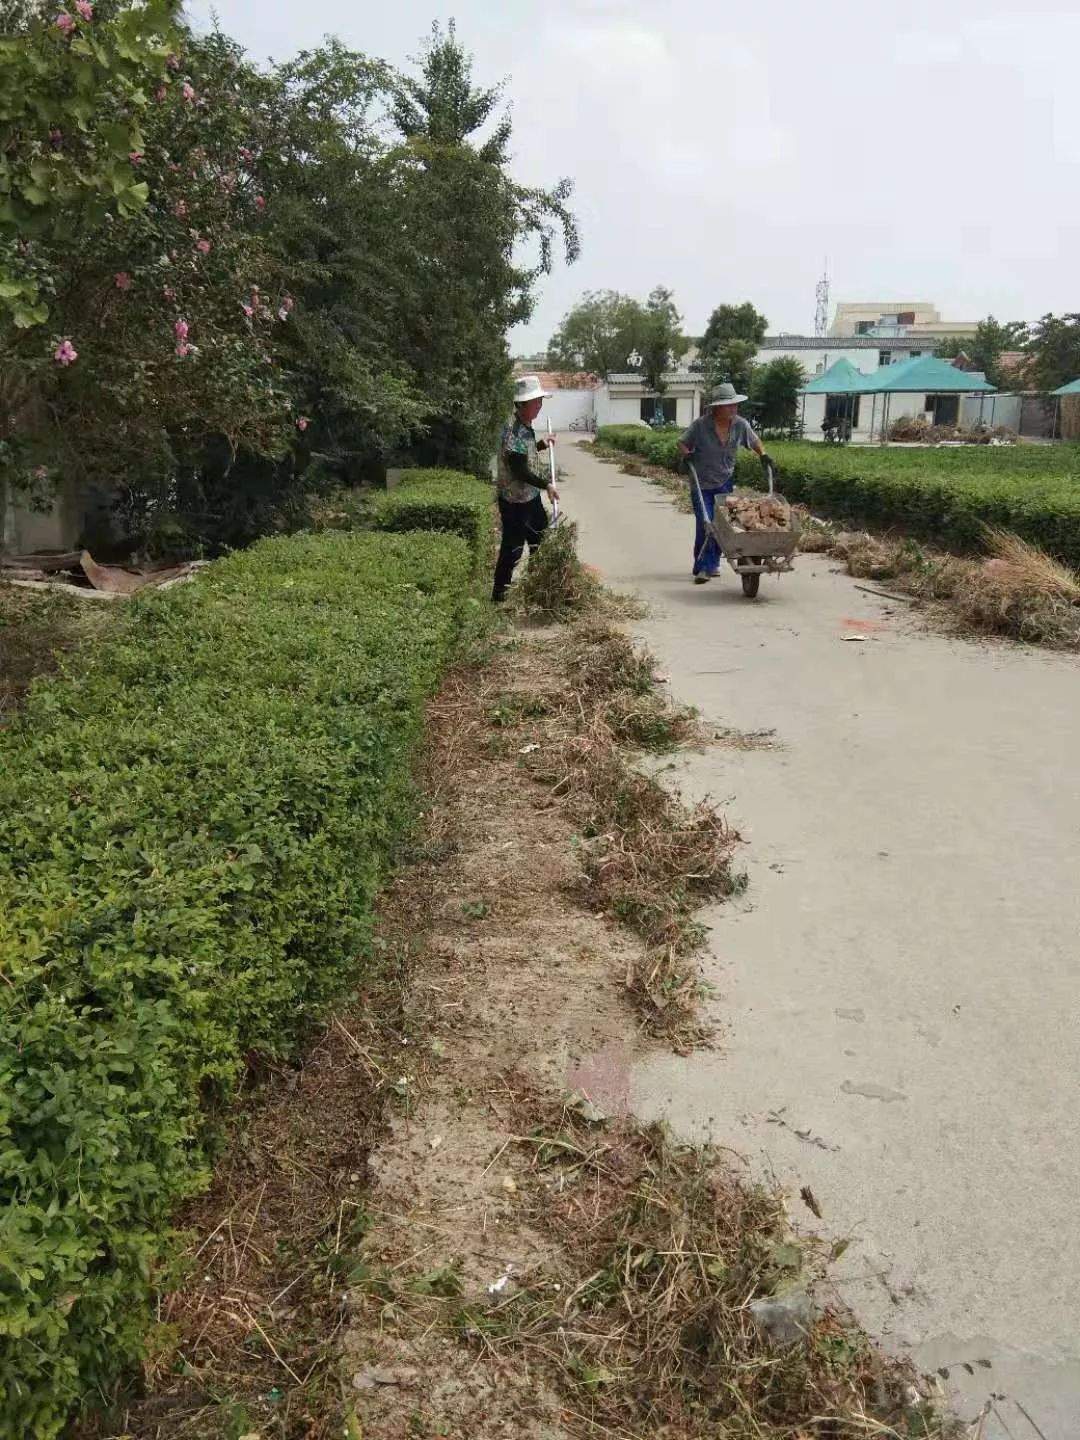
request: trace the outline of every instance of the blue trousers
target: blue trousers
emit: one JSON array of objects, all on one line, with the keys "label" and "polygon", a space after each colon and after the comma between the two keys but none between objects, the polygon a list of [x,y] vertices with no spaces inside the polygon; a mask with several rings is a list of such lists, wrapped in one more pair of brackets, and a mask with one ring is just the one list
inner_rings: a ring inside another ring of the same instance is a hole
[{"label": "blue trousers", "polygon": [[697,488],[691,485],[691,495],[696,521],[693,560],[693,574],[708,573],[718,570],[721,559],[721,551],[711,535],[707,540],[704,526],[706,517],[710,523],[713,519],[717,497],[731,493],[732,485],[720,490],[702,490],[701,497],[704,504],[704,516],[699,505]]}]

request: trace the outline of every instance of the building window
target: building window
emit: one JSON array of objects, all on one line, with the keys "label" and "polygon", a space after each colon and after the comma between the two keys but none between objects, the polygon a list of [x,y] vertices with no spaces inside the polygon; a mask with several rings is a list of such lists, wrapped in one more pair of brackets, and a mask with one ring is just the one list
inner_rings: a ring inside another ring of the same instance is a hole
[{"label": "building window", "polygon": [[652,396],[646,396],[641,399],[640,406],[640,417],[643,422],[650,424],[654,423],[661,417],[664,424],[672,425],[676,424],[677,402],[675,398]]},{"label": "building window", "polygon": [[915,350],[910,352],[910,358],[914,359],[917,358],[921,358],[924,352]]},{"label": "building window", "polygon": [[864,336],[869,334],[874,327],[872,321],[858,321],[855,327],[855,334],[858,336]]},{"label": "building window", "polygon": [[885,367],[892,363],[892,350],[879,350],[878,363],[880,367]]}]

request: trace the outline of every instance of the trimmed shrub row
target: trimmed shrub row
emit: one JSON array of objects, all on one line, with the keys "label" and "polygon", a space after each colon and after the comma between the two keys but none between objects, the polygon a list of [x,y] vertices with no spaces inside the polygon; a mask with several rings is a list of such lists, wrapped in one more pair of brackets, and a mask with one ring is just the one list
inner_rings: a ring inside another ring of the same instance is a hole
[{"label": "trimmed shrub row", "polygon": [[[1073,567],[1080,568],[1080,447],[1074,445],[997,447],[903,451],[864,447],[833,447],[806,441],[769,444],[778,466],[780,484],[788,500],[803,501],[815,511],[854,522],[899,525],[924,538],[965,551],[980,548],[983,524],[1012,530]],[[677,431],[652,432],[632,427],[606,427],[599,432],[597,441],[644,458],[651,464],[677,468]],[[739,479],[745,486],[761,487],[761,470],[753,456],[740,456]]]},{"label": "trimmed shrub row", "polygon": [[155,1279],[168,1256],[168,1225],[179,1201],[204,1187],[212,1116],[233,1093],[252,1052],[278,1056],[292,1049],[327,1005],[357,983],[369,952],[373,901],[413,812],[409,773],[427,698],[436,686],[472,599],[474,556],[459,535],[327,533],[265,541],[210,568],[197,584],[134,602],[104,644],[62,677],[37,684],[15,724],[0,736],[0,1436],[7,1440],[56,1436],[71,1411],[107,1390],[121,1366],[138,1359]]},{"label": "trimmed shrub row", "polygon": [[493,531],[494,501],[492,487],[462,472],[438,469],[416,469],[405,472],[398,487],[378,495],[372,503],[369,518],[373,528],[394,532],[422,530],[459,534],[469,544],[478,571],[486,565]]}]

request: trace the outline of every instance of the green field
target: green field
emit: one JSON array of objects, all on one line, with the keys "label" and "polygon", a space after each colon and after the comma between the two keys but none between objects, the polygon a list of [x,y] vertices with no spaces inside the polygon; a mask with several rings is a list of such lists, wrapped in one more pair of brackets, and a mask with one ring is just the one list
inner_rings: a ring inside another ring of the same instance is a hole
[{"label": "green field", "polygon": [[[1004,527],[1037,544],[1074,568],[1080,568],[1080,445],[1024,446],[903,450],[871,447],[836,447],[808,442],[775,443],[768,447],[778,467],[778,483],[788,499],[804,503],[817,513],[855,522],[900,527],[925,539],[966,551],[980,548],[985,524]],[[676,430],[650,431],[637,426],[602,427],[597,442],[641,457],[650,463],[675,469],[678,458]],[[761,469],[754,456],[740,456],[739,482],[753,487],[761,484]]]}]

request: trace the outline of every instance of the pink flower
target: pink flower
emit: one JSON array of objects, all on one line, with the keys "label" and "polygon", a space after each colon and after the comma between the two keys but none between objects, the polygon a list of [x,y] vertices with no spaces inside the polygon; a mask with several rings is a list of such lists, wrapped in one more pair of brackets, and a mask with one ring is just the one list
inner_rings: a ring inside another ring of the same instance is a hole
[{"label": "pink flower", "polygon": [[178,71],[180,68],[180,58],[177,54],[173,53],[167,57],[166,63],[169,70]]},{"label": "pink flower", "polygon": [[164,83],[159,86],[155,92],[155,101],[160,104],[166,99],[167,93],[167,87]]},{"label": "pink flower", "polygon": [[87,0],[76,0],[75,8],[81,18],[88,23],[92,22],[94,14],[93,5]]},{"label": "pink flower", "polygon": [[186,341],[182,341],[176,345],[175,350],[177,357],[184,358],[188,356],[191,352],[191,347]]},{"label": "pink flower", "polygon": [[211,252],[212,244],[208,239],[203,238],[197,241],[196,248],[199,252],[205,256]]},{"label": "pink flower", "polygon": [[116,288],[122,291],[128,291],[132,288],[133,282],[131,276],[126,272],[118,272],[115,276],[114,282]]},{"label": "pink flower", "polygon": [[296,423],[298,430],[303,433],[308,427],[310,422],[308,418],[302,416],[298,418]]},{"label": "pink flower", "polygon": [[282,308],[287,314],[293,310],[295,304],[294,300],[290,295],[283,296]]},{"label": "pink flower", "polygon": [[56,26],[65,36],[69,35],[74,29],[76,25],[75,19],[71,15],[66,12],[61,12],[58,16],[55,22]]},{"label": "pink flower", "polygon": [[284,305],[279,308],[278,313],[278,319],[283,322],[287,321],[289,317],[289,311]]},{"label": "pink flower", "polygon": [[182,342],[186,341],[189,334],[189,326],[185,319],[179,318],[174,325],[174,333],[178,341]]},{"label": "pink flower", "polygon": [[249,162],[254,159],[254,152],[246,147],[240,147],[238,152],[240,159],[246,162]]},{"label": "pink flower", "polygon": [[144,157],[143,153],[139,151],[129,152],[129,162],[134,165],[139,165],[143,163]]},{"label": "pink flower", "polygon": [[254,308],[249,304],[242,302],[242,307],[243,312],[248,319],[252,318],[254,314]]},{"label": "pink flower", "polygon": [[184,82],[181,92],[184,99],[189,104],[194,102],[195,98],[195,92],[190,82]]},{"label": "pink flower", "polygon": [[33,470],[33,478],[39,482],[47,480],[49,472],[46,466],[40,465]]},{"label": "pink flower", "polygon": [[170,303],[176,300],[176,293],[174,289],[170,287],[166,287],[163,291],[163,297]]},{"label": "pink flower", "polygon": [[66,338],[57,346],[53,357],[55,362],[65,367],[74,363],[78,358],[78,353],[74,348],[70,340]]},{"label": "pink flower", "polygon": [[173,211],[174,215],[178,218],[182,219],[187,217],[188,213],[188,208],[185,200],[182,199],[177,201]]},{"label": "pink flower", "polygon": [[255,203],[256,209],[260,212],[264,212],[266,208],[267,204],[266,198],[261,195],[255,197]]}]

